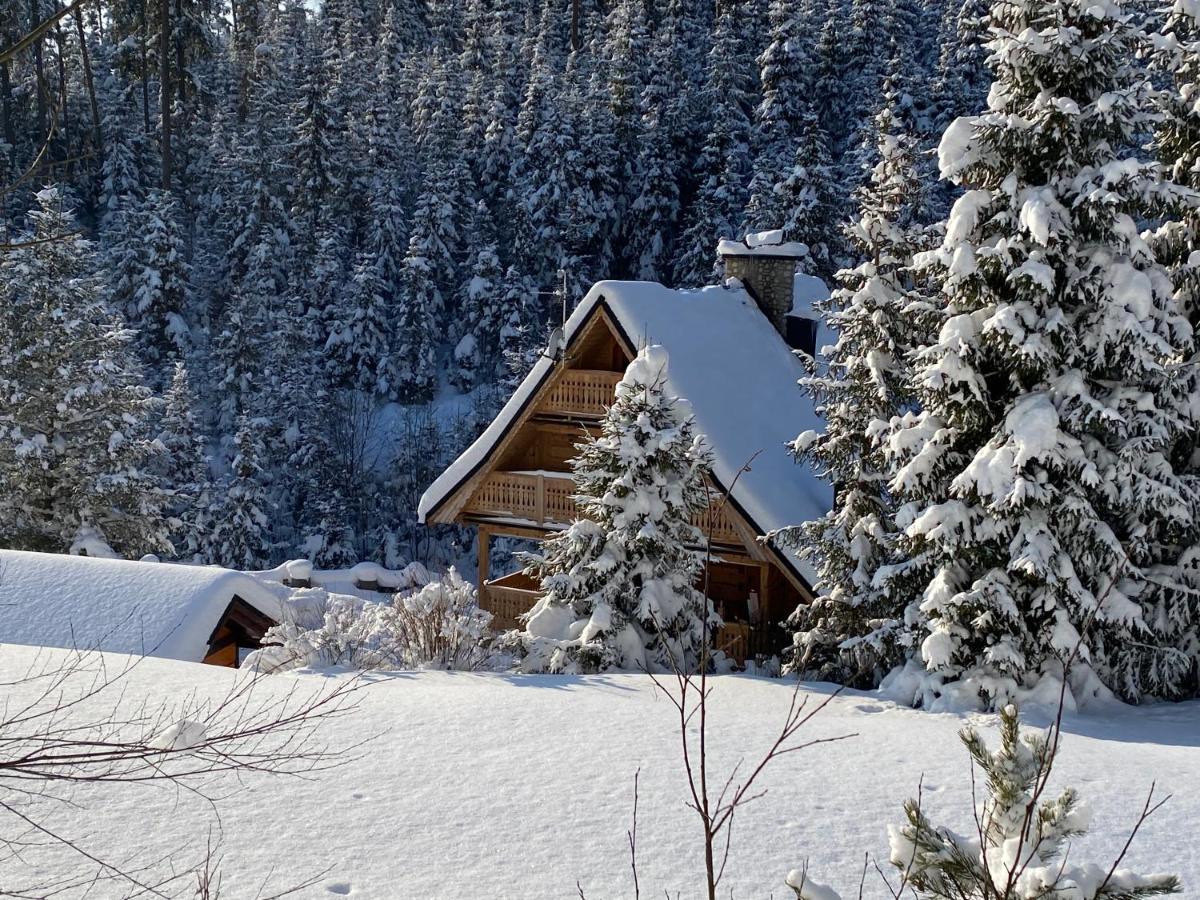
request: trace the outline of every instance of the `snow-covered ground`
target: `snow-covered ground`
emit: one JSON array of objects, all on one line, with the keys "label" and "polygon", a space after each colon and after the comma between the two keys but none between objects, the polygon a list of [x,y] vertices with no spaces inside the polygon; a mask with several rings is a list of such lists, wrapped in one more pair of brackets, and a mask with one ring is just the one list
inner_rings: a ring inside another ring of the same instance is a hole
[{"label": "snow-covered ground", "polygon": [[[192,858],[210,833],[221,836],[225,897],[254,897],[264,879],[277,889],[322,873],[319,882],[296,897],[561,899],[577,896],[576,881],[591,900],[633,896],[625,832],[631,821],[634,773],[640,770],[638,865],[642,896],[699,897],[703,865],[696,820],[686,808],[673,708],[645,676],[560,677],[422,672],[373,676],[354,714],[331,727],[328,738],[346,744],[372,738],[347,764],[306,781],[255,776],[224,784],[218,814],[189,793],[166,787],[81,785],[74,797],[79,807],[42,807],[52,825],[102,855],[156,857],[189,845]],[[901,709],[867,694],[846,693],[811,724],[810,738],[855,733],[856,737],[782,758],[765,775],[766,796],[739,814],[724,895],[750,899],[791,896],[782,879],[807,858],[814,877],[856,896],[864,852],[886,857],[886,825],[900,821],[901,805],[924,775],[925,807],[937,822],[967,829],[970,797],[967,758],[954,735],[968,718]],[[1200,859],[1188,850],[1200,825],[1200,703],[1117,709],[1069,718],[1056,782],[1076,786],[1094,809],[1093,833],[1072,850],[1072,860],[1109,862],[1118,851],[1152,781],[1174,798],[1146,827],[1127,859],[1137,869],[1178,871],[1188,897],[1200,890]],[[718,774],[741,758],[753,759],[774,735],[787,708],[791,689],[784,681],[729,675],[715,679],[710,734]],[[244,673],[147,658],[124,685],[130,704],[142,697],[165,701],[193,691],[218,693]],[[8,682],[23,671],[36,652],[30,648],[0,645],[0,680]],[[268,690],[326,689],[329,673],[270,676]],[[39,858],[46,866],[62,865],[66,856],[50,853]],[[815,703],[828,694],[827,685],[807,687]],[[869,876],[865,897],[885,896]],[[6,698],[15,702],[23,688],[5,687]]]}]

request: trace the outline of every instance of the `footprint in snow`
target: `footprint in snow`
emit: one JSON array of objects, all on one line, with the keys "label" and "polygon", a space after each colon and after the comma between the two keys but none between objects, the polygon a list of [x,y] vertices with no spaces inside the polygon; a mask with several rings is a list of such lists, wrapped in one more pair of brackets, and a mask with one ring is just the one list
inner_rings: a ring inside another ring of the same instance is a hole
[{"label": "footprint in snow", "polygon": [[347,882],[337,882],[326,885],[326,890],[330,893],[337,895],[349,895],[352,890],[351,884]]},{"label": "footprint in snow", "polygon": [[865,713],[876,713],[881,712],[885,709],[881,706],[869,704],[861,704],[854,707],[857,711]]},{"label": "footprint in snow", "polygon": [[355,792],[351,795],[353,799],[359,800],[366,799],[366,795],[360,792]]}]

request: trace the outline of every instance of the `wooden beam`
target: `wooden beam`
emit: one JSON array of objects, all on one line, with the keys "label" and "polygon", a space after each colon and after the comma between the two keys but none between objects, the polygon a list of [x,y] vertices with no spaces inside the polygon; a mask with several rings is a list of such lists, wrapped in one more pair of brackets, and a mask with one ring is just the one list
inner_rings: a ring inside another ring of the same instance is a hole
[{"label": "wooden beam", "polygon": [[480,526],[477,531],[477,557],[478,579],[478,591],[482,598],[490,570],[490,540],[492,532],[488,526]]},{"label": "wooden beam", "polygon": [[769,598],[770,564],[762,561],[759,565],[759,606],[756,626],[760,626],[773,620]]},{"label": "wooden beam", "polygon": [[463,519],[463,525],[478,527],[487,527],[491,535],[536,540],[540,540],[551,534],[555,533],[557,529],[536,527],[527,525],[509,524],[493,519],[484,520],[467,517]]}]

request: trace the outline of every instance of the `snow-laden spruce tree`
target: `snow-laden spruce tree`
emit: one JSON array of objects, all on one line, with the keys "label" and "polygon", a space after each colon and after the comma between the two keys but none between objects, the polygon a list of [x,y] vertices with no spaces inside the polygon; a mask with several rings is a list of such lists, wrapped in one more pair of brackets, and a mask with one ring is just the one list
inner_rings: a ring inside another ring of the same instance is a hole
[{"label": "snow-laden spruce tree", "polygon": [[109,236],[114,243],[111,253],[115,279],[113,303],[123,311],[129,324],[137,330],[142,357],[157,383],[166,385],[171,377],[171,361],[180,359],[190,343],[190,331],[183,317],[187,293],[188,267],[177,203],[169,193],[153,189],[140,199],[131,198],[115,217]]},{"label": "snow-laden spruce tree", "polygon": [[777,223],[783,229],[785,239],[803,242],[809,247],[809,253],[802,266],[811,274],[826,277],[837,268],[837,261],[845,244],[839,233],[842,211],[829,153],[828,139],[813,105],[806,101],[798,126],[799,130],[793,163],[780,182],[774,185],[775,200],[782,217]]},{"label": "snow-laden spruce tree", "polygon": [[780,536],[810,559],[819,573],[818,592],[813,604],[799,607],[790,622],[797,628],[787,669],[849,684],[872,686],[893,666],[904,659],[891,595],[876,575],[897,554],[893,499],[887,488],[888,470],[879,436],[888,422],[911,406],[913,399],[908,354],[919,344],[923,305],[914,288],[912,265],[921,232],[914,222],[916,196],[915,142],[896,119],[896,94],[889,89],[874,122],[878,160],[856,197],[862,213],[847,229],[847,238],[864,260],[856,267],[838,272],[839,287],[820,307],[837,340],[825,353],[825,369],[803,381],[825,423],[824,431],[805,431],[792,445],[797,456],[812,463],[835,487],[834,507],[825,515]]},{"label": "snow-laden spruce tree", "polygon": [[1171,579],[1181,587],[1163,589],[1158,605],[1159,619],[1181,629],[1179,644],[1187,646],[1193,661],[1200,652],[1197,617],[1192,612],[1200,586],[1200,252],[1200,138],[1200,6],[1179,0],[1171,6],[1159,38],[1155,60],[1167,86],[1159,93],[1160,118],[1154,145],[1172,180],[1189,190],[1179,195],[1166,220],[1153,235],[1153,246],[1170,270],[1177,297],[1194,330],[1191,352],[1179,367],[1175,387],[1188,424],[1181,432],[1173,457],[1192,483],[1195,506],[1191,527],[1178,535],[1178,556]]},{"label": "snow-laden spruce tree", "polygon": [[531,611],[517,643],[524,671],[593,672],[615,669],[661,671],[675,667],[695,672],[709,643],[707,633],[718,621],[705,595],[696,586],[703,566],[702,535],[691,520],[707,503],[704,476],[710,461],[703,437],[696,434],[687,404],[664,393],[668,361],[664,348],[653,346],[643,349],[627,369],[598,435],[584,443],[572,464],[578,508],[584,517],[545,541],[540,554],[528,557],[528,572],[539,577],[544,594]]},{"label": "snow-laden spruce tree", "polygon": [[[889,589],[918,649],[911,700],[1001,704],[1061,672],[1060,659],[1078,648],[1082,662],[1071,674],[1077,697],[1109,689],[1132,701],[1150,696],[1174,697],[1194,689],[1190,660],[1144,600],[1159,573],[1162,549],[1191,516],[1186,483],[1169,455],[1183,421],[1170,380],[1193,334],[1173,295],[1171,280],[1137,229],[1168,190],[1156,165],[1138,159],[1132,150],[1150,126],[1146,71],[1138,66],[1139,27],[1118,1],[998,2],[991,11],[990,63],[996,76],[985,114],[956,120],[945,132],[939,151],[942,174],[967,188],[946,222],[944,244],[921,261],[941,290],[942,318],[939,335],[914,356],[919,412],[898,419],[888,441],[892,489],[904,502],[898,514],[906,561]],[[913,571],[927,573],[914,589]]]},{"label": "snow-laden spruce tree", "polygon": [[155,471],[159,474],[167,494],[166,509],[176,556],[182,558],[190,557],[198,550],[202,530],[207,527],[206,510],[211,503],[209,498],[211,483],[206,446],[207,440],[198,421],[196,396],[192,388],[189,372],[183,362],[177,362],[163,400],[162,412],[157,424],[157,440],[163,449],[156,459]]},{"label": "snow-laden spruce tree", "polygon": [[201,541],[201,556],[210,563],[243,570],[263,569],[271,564],[275,546],[271,532],[270,507],[263,462],[266,454],[262,433],[271,426],[269,421],[242,416],[238,418],[234,444],[234,453],[228,478],[218,491],[219,497],[207,513],[212,525]]},{"label": "snow-laden spruce tree", "polygon": [[399,378],[395,391],[402,402],[423,402],[431,398],[438,380],[438,373],[435,368],[436,342],[436,311],[441,308],[442,296],[436,284],[436,273],[428,258],[423,255],[421,244],[415,234],[410,243],[400,276],[400,298],[393,350],[393,362]]},{"label": "snow-laden spruce tree", "polygon": [[891,863],[902,873],[902,891],[922,900],[1131,900],[1180,892],[1178,877],[1164,874],[1141,875],[1112,864],[1082,863],[1073,849],[1074,841],[1089,829],[1090,812],[1073,789],[1066,789],[1052,800],[1042,794],[1057,751],[1058,735],[1021,735],[1017,709],[1009,704],[1000,711],[1000,749],[991,751],[975,728],[965,728],[960,737],[982,774],[987,794],[975,817],[979,825],[964,835],[932,824],[918,799],[905,803],[907,824],[889,827]]},{"label": "snow-laden spruce tree", "polygon": [[0,250],[0,478],[0,545],[64,553],[82,530],[96,535],[119,553],[134,556],[169,548],[160,482],[151,469],[160,449],[153,441],[151,420],[154,404],[131,346],[133,335],[110,309],[101,280],[102,267],[92,244],[80,235],[59,188],[49,187],[37,192],[31,230],[15,240],[16,247]]},{"label": "snow-laden spruce tree", "polygon": [[455,333],[459,336],[455,345],[454,356],[455,365],[450,375],[452,380],[466,390],[481,382],[492,380],[502,363],[498,349],[501,332],[508,314],[504,298],[504,269],[499,258],[495,226],[485,202],[479,201],[475,206],[469,227],[470,244],[474,248],[469,257],[465,283],[461,289],[460,311],[454,323]]},{"label": "snow-laden spruce tree", "polygon": [[675,283],[684,286],[699,286],[715,281],[714,239],[736,237],[740,232],[751,168],[749,143],[750,121],[747,113],[751,95],[745,62],[745,49],[738,27],[738,12],[731,3],[723,7],[715,23],[706,77],[705,99],[711,106],[711,124],[694,169],[698,182],[697,192],[684,219],[685,227],[678,244],[674,267]]},{"label": "snow-laden spruce tree", "polygon": [[[777,228],[789,211],[781,206],[781,193],[777,186],[788,177],[794,167],[797,141],[802,128],[806,131],[814,125],[803,121],[805,114],[811,111],[812,63],[809,44],[811,38],[802,19],[802,5],[791,0],[772,0],[769,7],[770,42],[757,59],[762,87],[762,98],[755,110],[751,141],[754,157],[753,175],[750,181],[745,225],[749,231]],[[788,239],[807,241],[807,236],[799,235]]]}]

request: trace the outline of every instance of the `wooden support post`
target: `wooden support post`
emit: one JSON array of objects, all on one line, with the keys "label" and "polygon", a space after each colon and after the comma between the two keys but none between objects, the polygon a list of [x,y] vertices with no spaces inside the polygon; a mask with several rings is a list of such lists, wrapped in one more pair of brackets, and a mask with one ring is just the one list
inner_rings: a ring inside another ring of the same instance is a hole
[{"label": "wooden support post", "polygon": [[770,564],[765,562],[759,562],[759,610],[757,627],[762,627],[772,622],[770,615],[769,584],[770,580]]},{"label": "wooden support post", "polygon": [[546,518],[545,491],[545,477],[539,474],[536,479],[535,498],[536,521],[540,525],[545,524]]},{"label": "wooden support post", "polygon": [[478,592],[481,603],[485,592],[485,585],[488,579],[490,562],[490,541],[491,531],[485,526],[480,526],[477,531]]}]

